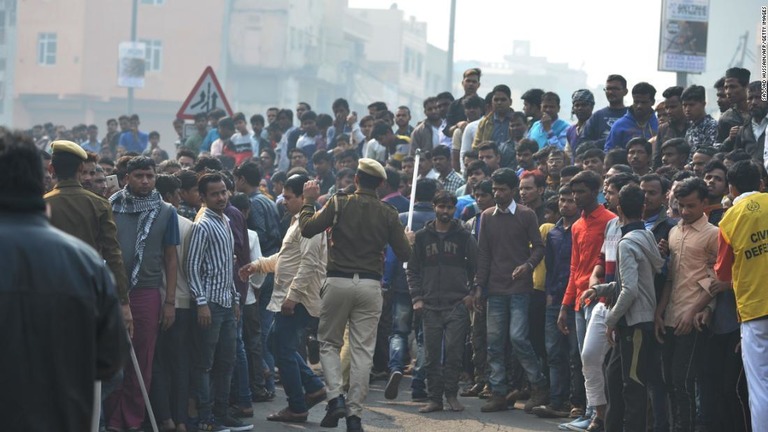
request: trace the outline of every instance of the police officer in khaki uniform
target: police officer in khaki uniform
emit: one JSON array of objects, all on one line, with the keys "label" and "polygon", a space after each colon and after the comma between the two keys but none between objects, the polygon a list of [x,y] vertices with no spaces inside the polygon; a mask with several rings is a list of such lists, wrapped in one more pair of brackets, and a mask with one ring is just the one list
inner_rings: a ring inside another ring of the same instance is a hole
[{"label": "police officer in khaki uniform", "polygon": [[79,181],[79,173],[87,157],[85,150],[74,142],[62,140],[52,142],[52,159],[50,168],[58,178],[57,186],[43,197],[49,208],[51,225],[87,243],[100,253],[114,275],[124,320],[128,330],[132,335],[132,317],[128,301],[127,278],[120,248],[116,236],[117,231],[112,212],[111,206],[107,200],[83,188]]},{"label": "police officer in khaki uniform", "polygon": [[[381,278],[385,245],[389,244],[400,261],[407,262],[411,249],[395,208],[378,200],[375,190],[386,178],[386,172],[380,163],[372,159],[362,158],[359,163],[355,178],[356,192],[352,194],[336,193],[321,211],[315,212],[315,202],[319,195],[319,184],[315,181],[308,181],[303,188],[304,204],[299,217],[303,237],[312,237],[330,228],[330,249],[327,267],[327,280],[321,292],[322,304],[318,334],[321,346],[320,356],[330,400],[321,426],[334,427],[340,418],[346,416],[347,432],[363,431],[361,424],[362,404],[367,394],[378,323],[382,308]],[[351,361],[350,382],[348,408],[341,393],[342,379],[340,351],[347,322],[349,326]]]}]

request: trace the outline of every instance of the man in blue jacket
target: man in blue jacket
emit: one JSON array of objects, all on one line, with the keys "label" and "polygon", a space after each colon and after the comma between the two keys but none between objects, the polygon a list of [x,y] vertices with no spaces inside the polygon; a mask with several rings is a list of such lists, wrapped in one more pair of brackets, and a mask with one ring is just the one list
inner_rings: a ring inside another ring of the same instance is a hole
[{"label": "man in blue jacket", "polygon": [[[424,401],[427,397],[424,372],[422,366],[424,358],[421,320],[417,319],[414,324],[412,302],[407,283],[403,263],[396,258],[392,249],[388,245],[385,260],[385,268],[382,283],[383,288],[391,293],[392,333],[389,337],[389,368],[390,374],[385,390],[385,398],[389,400],[396,399],[399,389],[399,383],[402,378],[405,360],[408,355],[408,339],[412,330],[416,330],[416,338],[418,349],[416,366],[411,386],[413,401]],[[431,203],[437,191],[437,181],[432,179],[419,179],[416,184],[416,189],[413,218],[410,227],[412,232],[420,231],[430,221],[435,219],[435,213]],[[400,220],[403,226],[407,226],[408,212],[400,213]]]},{"label": "man in blue jacket", "polygon": [[604,150],[606,153],[613,148],[626,148],[627,143],[634,137],[642,137],[647,140],[656,135],[658,130],[658,120],[655,114],[653,107],[655,100],[656,89],[650,84],[645,82],[640,82],[633,87],[632,92],[633,103],[625,115],[617,121],[613,125],[604,146]]}]

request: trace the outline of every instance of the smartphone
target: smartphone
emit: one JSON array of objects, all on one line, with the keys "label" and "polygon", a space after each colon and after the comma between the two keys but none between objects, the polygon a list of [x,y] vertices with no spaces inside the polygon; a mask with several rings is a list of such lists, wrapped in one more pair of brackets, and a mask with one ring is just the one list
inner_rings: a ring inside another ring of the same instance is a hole
[{"label": "smartphone", "polygon": [[108,175],[110,176],[106,176],[106,180],[107,190],[112,190],[116,191],[116,190],[120,189],[119,183],[117,177],[117,175]]}]

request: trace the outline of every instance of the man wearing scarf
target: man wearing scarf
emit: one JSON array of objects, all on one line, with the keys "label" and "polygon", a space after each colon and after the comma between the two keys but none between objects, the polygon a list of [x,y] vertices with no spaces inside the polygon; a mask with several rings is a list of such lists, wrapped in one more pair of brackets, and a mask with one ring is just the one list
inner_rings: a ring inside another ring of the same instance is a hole
[{"label": "man wearing scarf", "polygon": [[[136,156],[128,162],[124,188],[109,198],[117,227],[117,234],[129,283],[129,295],[131,311],[134,318],[134,332],[132,341],[146,388],[150,388],[153,358],[161,317],[162,330],[168,329],[173,323],[175,316],[175,297],[177,266],[176,246],[180,244],[180,237],[176,210],[170,204],[164,203],[160,194],[155,189],[156,172],[154,160],[144,156]],[[125,368],[123,383],[109,396],[105,404],[109,428],[119,430],[139,430],[144,419],[145,407],[136,373],[133,368]],[[161,309],[160,286],[166,282],[166,300]]]}]

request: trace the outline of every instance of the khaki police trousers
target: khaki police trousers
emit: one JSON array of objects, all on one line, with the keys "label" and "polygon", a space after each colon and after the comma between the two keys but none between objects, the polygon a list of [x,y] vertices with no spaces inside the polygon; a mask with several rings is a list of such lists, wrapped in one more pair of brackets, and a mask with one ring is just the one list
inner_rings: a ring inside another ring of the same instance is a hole
[{"label": "khaki police trousers", "polygon": [[320,345],[320,358],[327,387],[329,400],[341,395],[343,382],[340,350],[343,344],[345,327],[349,326],[350,373],[347,400],[348,416],[362,416],[362,405],[367,395],[376,337],[376,331],[382,308],[383,301],[380,284],[378,280],[359,279],[357,275],[353,278],[328,277],[321,292],[322,306],[318,331],[318,338]]}]

